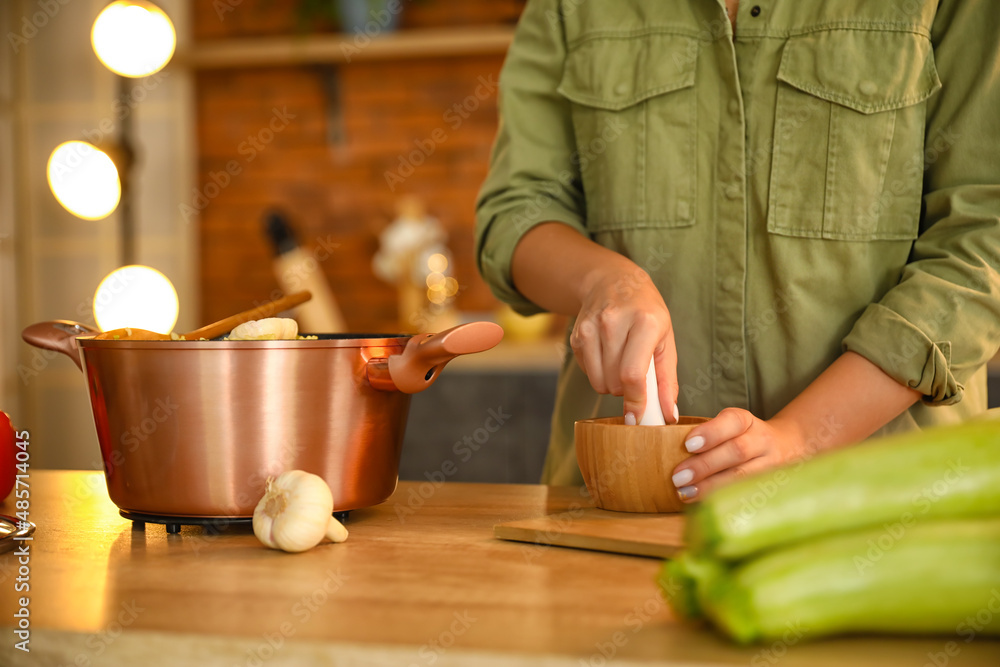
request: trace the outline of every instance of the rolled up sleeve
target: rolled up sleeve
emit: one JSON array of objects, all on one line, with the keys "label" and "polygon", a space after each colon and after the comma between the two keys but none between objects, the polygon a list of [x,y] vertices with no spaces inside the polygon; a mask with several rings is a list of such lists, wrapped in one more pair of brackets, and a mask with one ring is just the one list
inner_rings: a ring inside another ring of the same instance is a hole
[{"label": "rolled up sleeve", "polygon": [[929,405],[948,405],[962,400],[965,382],[995,354],[1000,344],[1000,112],[1000,16],[988,2],[954,2],[941,4],[932,32],[936,65],[944,87],[928,101],[924,165],[924,204],[919,235],[898,284],[863,312],[843,342],[844,348],[863,355],[901,383],[920,391]]},{"label": "rolled up sleeve", "polygon": [[489,173],[478,195],[475,236],[475,249],[479,271],[496,297],[526,316],[543,310],[521,295],[513,284],[510,267],[515,246],[531,228],[545,222],[561,222],[585,234],[585,211],[569,102],[556,92],[562,73],[566,50],[559,4],[554,0],[528,0],[500,76],[499,103],[500,124],[492,153]]}]

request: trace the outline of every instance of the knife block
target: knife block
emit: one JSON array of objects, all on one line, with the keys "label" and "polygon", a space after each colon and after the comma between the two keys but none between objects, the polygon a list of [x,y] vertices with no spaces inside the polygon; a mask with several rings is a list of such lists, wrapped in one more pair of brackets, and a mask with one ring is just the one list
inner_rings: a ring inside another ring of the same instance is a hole
[{"label": "knife block", "polygon": [[671,480],[674,468],[689,455],[683,444],[689,432],[698,424],[705,422],[707,418],[681,416],[678,424],[651,426],[625,426],[623,416],[576,421],[574,427],[574,438],[578,463],[589,493],[597,507],[612,511],[650,513],[681,512],[684,507]]}]

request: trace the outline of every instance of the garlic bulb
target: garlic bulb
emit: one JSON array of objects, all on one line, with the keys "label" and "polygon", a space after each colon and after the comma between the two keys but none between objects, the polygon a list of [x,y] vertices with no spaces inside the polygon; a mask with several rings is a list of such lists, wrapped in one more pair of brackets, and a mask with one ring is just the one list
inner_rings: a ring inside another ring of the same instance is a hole
[{"label": "garlic bulb", "polygon": [[325,537],[336,543],[347,540],[348,530],[332,516],[333,500],[331,491],[325,480],[316,475],[299,470],[285,471],[279,477],[267,479],[265,494],[256,507],[253,516],[253,530],[259,540],[268,547],[291,552],[300,552],[308,550],[320,543]]},{"label": "garlic bulb", "polygon": [[267,318],[259,320],[252,320],[239,325],[232,330],[227,338],[231,340],[271,340],[296,339],[298,334],[298,325],[294,319],[286,318]]}]

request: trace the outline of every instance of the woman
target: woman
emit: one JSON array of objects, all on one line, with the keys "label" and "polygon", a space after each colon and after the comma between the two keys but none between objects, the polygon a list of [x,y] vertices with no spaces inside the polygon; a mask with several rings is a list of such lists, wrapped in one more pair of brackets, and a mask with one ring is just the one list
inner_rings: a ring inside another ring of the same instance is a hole
[{"label": "woman", "polygon": [[[1000,14],[985,0],[869,2],[714,2],[710,0],[528,0],[501,75],[499,129],[489,174],[478,201],[476,244],[481,272],[498,297],[525,314],[546,310],[574,316],[569,340],[574,354],[563,364],[544,479],[549,483],[580,483],[571,439],[574,420],[612,414],[641,415],[646,400],[659,400],[664,413],[715,416],[693,431],[686,444],[696,454],[673,471],[680,496],[689,502],[738,477],[882,433],[961,421],[986,409],[986,365],[1000,343]],[[645,397],[644,375],[653,357],[660,396]]]}]

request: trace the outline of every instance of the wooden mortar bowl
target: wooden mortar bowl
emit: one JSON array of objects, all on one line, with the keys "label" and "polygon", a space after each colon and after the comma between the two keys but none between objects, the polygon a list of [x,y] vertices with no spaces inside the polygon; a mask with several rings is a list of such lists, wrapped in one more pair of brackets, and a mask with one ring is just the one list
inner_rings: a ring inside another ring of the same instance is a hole
[{"label": "wooden mortar bowl", "polygon": [[702,417],[681,416],[678,424],[654,426],[625,426],[623,416],[575,421],[574,431],[575,445],[578,463],[590,495],[598,508],[616,511],[650,513],[682,512],[683,505],[671,480],[674,468],[690,455],[684,447],[684,440],[695,426],[708,420]]}]

